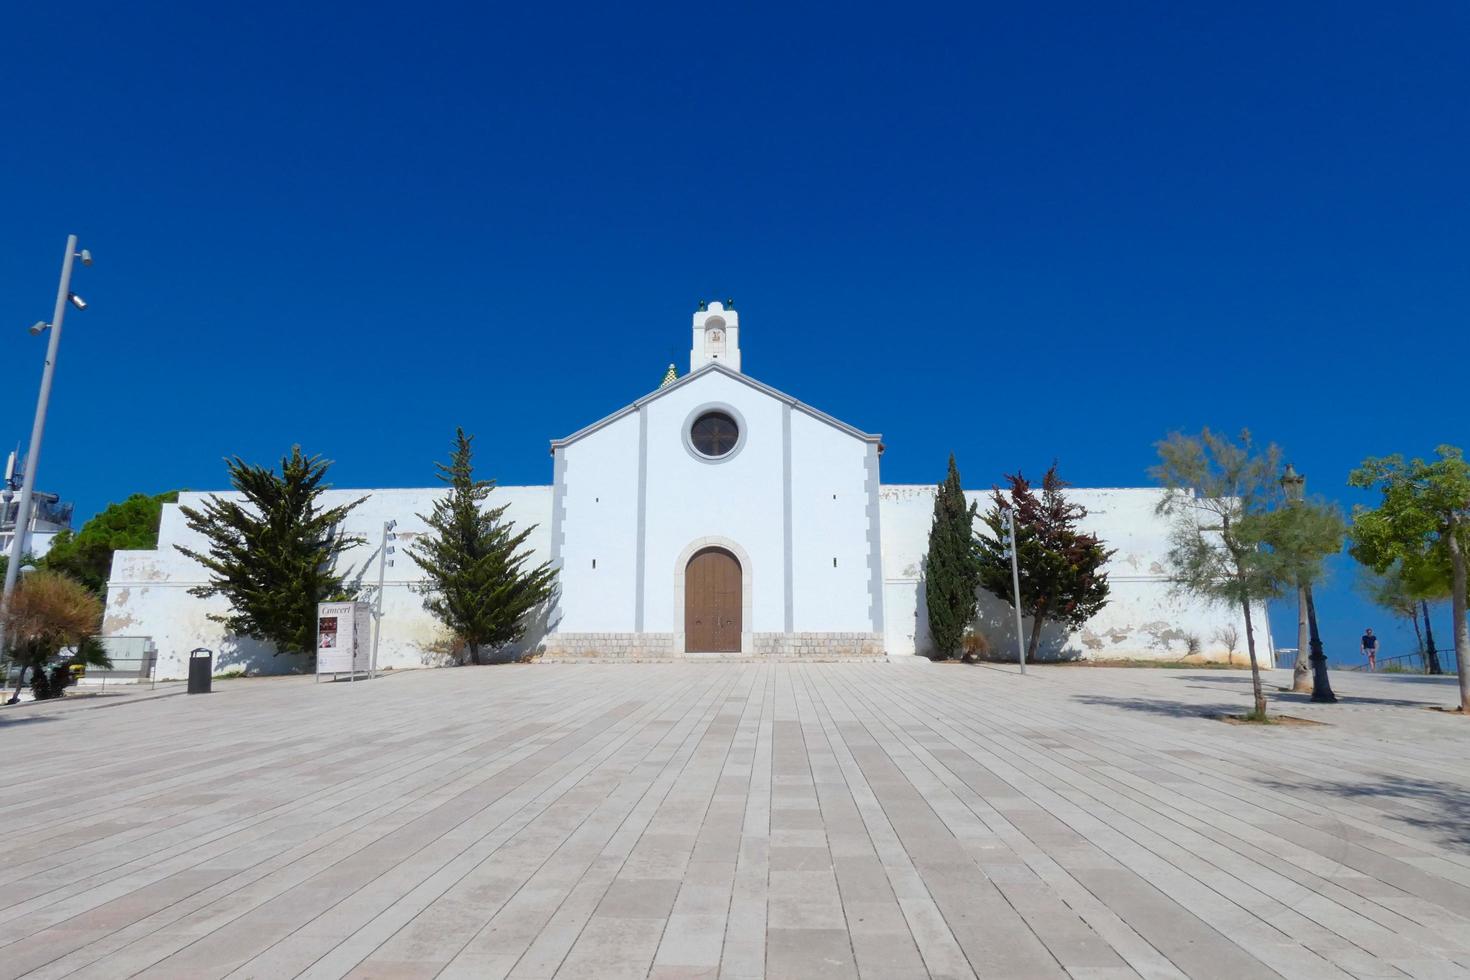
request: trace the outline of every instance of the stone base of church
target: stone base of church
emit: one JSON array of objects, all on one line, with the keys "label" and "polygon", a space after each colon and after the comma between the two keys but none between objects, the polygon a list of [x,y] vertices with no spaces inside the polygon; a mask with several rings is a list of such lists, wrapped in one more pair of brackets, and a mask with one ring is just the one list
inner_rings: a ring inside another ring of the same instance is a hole
[{"label": "stone base of church", "polygon": [[632,661],[698,659],[800,660],[821,661],[882,659],[885,655],[883,635],[875,633],[851,632],[764,633],[748,634],[751,650],[739,653],[689,653],[677,651],[676,635],[671,633],[578,633],[554,632],[546,635],[539,646],[539,659],[549,662],[574,661]]},{"label": "stone base of church", "polygon": [[668,659],[674,657],[674,635],[670,633],[580,633],[552,632],[545,636],[540,646],[542,660],[625,660]]},{"label": "stone base of church", "polygon": [[804,633],[753,633],[754,655],[759,656],[823,659],[857,659],[880,658],[885,655],[883,635],[874,633],[845,632],[833,633],[808,632]]}]

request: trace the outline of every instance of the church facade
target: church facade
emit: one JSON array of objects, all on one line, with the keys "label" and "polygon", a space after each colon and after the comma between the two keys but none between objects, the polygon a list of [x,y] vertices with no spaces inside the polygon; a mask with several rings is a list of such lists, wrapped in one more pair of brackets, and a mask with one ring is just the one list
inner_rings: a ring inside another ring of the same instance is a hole
[{"label": "church facade", "polygon": [[[689,372],[629,405],[551,444],[552,484],[545,487],[499,487],[492,498],[518,526],[536,525],[527,544],[559,570],[559,594],[515,653],[539,651],[549,659],[748,657],[831,659],[901,657],[928,652],[921,572],[935,488],[880,483],[881,440],[742,373],[739,313],[712,302],[693,315]],[[1161,491],[1154,489],[1072,490],[1089,511],[1088,523],[1116,553],[1111,563],[1112,601],[1077,634],[1043,633],[1042,650],[1047,657],[1181,657],[1193,643],[1214,659],[1243,655],[1243,626],[1234,612],[1174,595],[1164,569],[1169,527],[1153,512]],[[149,637],[160,652],[158,677],[180,676],[190,648],[215,649],[218,664],[263,671],[300,669],[296,657],[277,657],[249,639],[227,636],[210,615],[225,610],[222,598],[199,599],[187,591],[205,580],[204,570],[173,546],[200,546],[175,505],[167,505],[156,550],[116,553],[109,588],[104,635]],[[448,660],[454,643],[422,608],[418,569],[400,546],[384,585],[379,661],[384,668],[429,665]],[[367,540],[345,557],[354,587],[375,584],[382,523],[394,519],[399,544],[425,532],[421,519],[441,489],[330,490],[328,504],[368,497],[350,516],[346,530]],[[978,627],[1001,650],[1015,647],[1008,606],[983,595]],[[179,503],[197,505],[208,494],[184,493]],[[1258,628],[1264,660],[1270,645],[1268,629]]]},{"label": "church facade", "polygon": [[549,653],[596,653],[606,648],[659,656],[702,653],[880,655],[884,644],[879,507],[879,436],[860,431],[741,373],[738,314],[714,303],[694,316],[689,374],[553,445],[551,558],[560,569],[564,610],[545,640]]}]

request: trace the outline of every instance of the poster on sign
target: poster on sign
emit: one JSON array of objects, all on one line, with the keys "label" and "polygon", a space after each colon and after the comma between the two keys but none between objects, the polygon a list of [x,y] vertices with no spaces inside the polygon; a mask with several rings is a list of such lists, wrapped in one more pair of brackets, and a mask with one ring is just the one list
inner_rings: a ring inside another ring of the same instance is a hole
[{"label": "poster on sign", "polygon": [[372,610],[371,604],[364,602],[355,602],[353,615],[354,621],[352,662],[354,671],[366,671],[371,672]]},{"label": "poster on sign", "polygon": [[370,669],[371,609],[368,603],[354,602],[319,603],[317,620],[316,671],[318,675],[362,672]]}]

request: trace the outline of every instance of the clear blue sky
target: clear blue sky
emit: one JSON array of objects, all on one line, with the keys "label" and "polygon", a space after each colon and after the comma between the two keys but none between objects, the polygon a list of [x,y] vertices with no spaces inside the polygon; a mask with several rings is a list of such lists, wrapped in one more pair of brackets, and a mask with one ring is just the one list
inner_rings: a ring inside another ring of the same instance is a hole
[{"label": "clear blue sky", "polygon": [[[98,258],[74,283],[93,308],[69,317],[40,476],[87,514],[134,491],[220,487],[226,453],[270,462],[295,442],[335,459],[338,486],[427,485],[457,423],[477,435],[480,465],[504,483],[549,483],[548,443],[655,387],[669,359],[686,365],[689,316],[698,299],[734,296],[743,316],[745,370],[887,440],[884,482],[936,482],[952,449],[969,486],[983,488],[1017,466],[1037,475],[1055,456],[1076,485],[1143,485],[1156,441],[1171,429],[1248,427],[1283,446],[1315,490],[1352,503],[1343,479],[1364,455],[1470,443],[1463,377],[1470,310],[1470,15],[1462,4],[1089,4],[805,9],[680,5],[212,4],[11,4],[0,40],[1,353],[13,383],[0,393],[11,443],[27,438],[44,344],[23,328],[50,313],[64,234],[75,230]],[[1394,632],[1354,596],[1348,561],[1321,597],[1332,654],[1354,654],[1365,621]],[[1276,618],[1279,643],[1294,643],[1290,611]]]}]

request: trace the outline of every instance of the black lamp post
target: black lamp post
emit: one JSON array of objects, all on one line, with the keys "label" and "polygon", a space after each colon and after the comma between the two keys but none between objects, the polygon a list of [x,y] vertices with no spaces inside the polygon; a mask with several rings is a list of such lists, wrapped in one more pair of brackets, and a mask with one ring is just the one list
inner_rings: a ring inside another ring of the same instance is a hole
[{"label": "black lamp post", "polygon": [[[1336,703],[1337,699],[1331,688],[1326,665],[1326,659],[1318,629],[1311,581],[1302,577],[1299,582],[1305,598],[1310,640],[1310,660],[1313,671],[1313,688],[1310,701],[1322,703]],[[1295,471],[1292,465],[1288,464],[1280,482],[1289,505],[1296,506],[1304,501],[1306,477]]]}]

